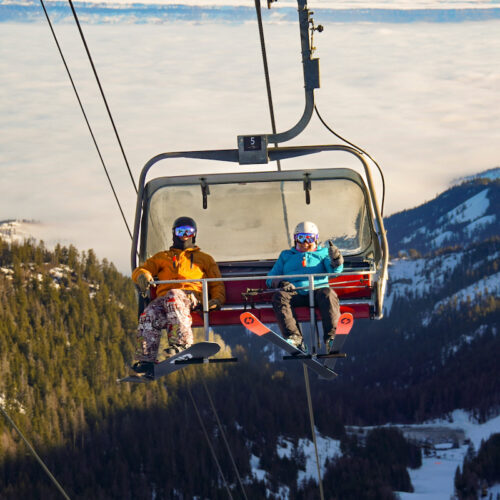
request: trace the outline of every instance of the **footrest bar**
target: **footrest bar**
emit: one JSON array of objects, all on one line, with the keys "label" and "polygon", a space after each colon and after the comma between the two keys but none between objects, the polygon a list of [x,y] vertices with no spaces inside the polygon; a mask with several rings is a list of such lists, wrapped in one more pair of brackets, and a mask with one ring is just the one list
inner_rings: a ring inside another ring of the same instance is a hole
[{"label": "footrest bar", "polygon": [[196,364],[213,363],[236,362],[238,361],[238,358],[234,357],[230,357],[232,358],[192,358],[184,360],[176,360],[175,359],[174,364]]},{"label": "footrest bar", "polygon": [[347,353],[333,352],[329,354],[319,354],[318,353],[317,358],[328,358],[326,359],[333,358],[347,358]]}]

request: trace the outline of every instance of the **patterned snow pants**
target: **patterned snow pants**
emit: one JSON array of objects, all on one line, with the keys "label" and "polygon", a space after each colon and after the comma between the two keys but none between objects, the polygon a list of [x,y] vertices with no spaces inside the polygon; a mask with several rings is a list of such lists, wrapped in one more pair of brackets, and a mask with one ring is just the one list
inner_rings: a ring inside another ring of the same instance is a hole
[{"label": "patterned snow pants", "polygon": [[136,361],[156,361],[163,331],[165,330],[170,345],[177,344],[184,346],[190,346],[193,342],[191,310],[199,303],[194,294],[178,289],[169,290],[165,295],[155,299],[146,307],[139,320],[135,357]]}]

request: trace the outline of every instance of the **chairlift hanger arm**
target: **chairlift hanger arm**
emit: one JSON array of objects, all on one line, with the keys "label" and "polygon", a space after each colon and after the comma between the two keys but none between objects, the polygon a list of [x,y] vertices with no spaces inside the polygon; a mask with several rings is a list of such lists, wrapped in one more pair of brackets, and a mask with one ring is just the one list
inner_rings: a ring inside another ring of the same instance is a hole
[{"label": "chairlift hanger arm", "polygon": [[238,144],[240,164],[268,163],[267,148],[269,143],[277,144],[283,142],[288,141],[296,137],[305,129],[309,122],[314,111],[314,90],[320,87],[319,68],[319,58],[311,58],[314,49],[311,45],[311,40],[309,34],[309,30],[311,25],[311,35],[315,30],[321,32],[324,28],[321,26],[315,27],[311,16],[313,12],[309,11],[306,0],[297,0],[301,43],[301,48],[305,95],[305,105],[303,113],[297,124],[285,132],[269,134],[264,134],[248,136],[238,136]]},{"label": "chairlift hanger arm", "polygon": [[311,17],[313,12],[309,11],[306,0],[297,0],[298,7],[299,25],[301,41],[301,48],[305,95],[305,108],[302,116],[296,125],[287,131],[268,135],[268,143],[278,143],[287,141],[292,139],[302,132],[308,124],[312,116],[314,109],[314,90],[320,87],[319,68],[319,58],[312,58],[313,49],[309,35],[309,26],[312,24],[314,30],[314,25]]}]

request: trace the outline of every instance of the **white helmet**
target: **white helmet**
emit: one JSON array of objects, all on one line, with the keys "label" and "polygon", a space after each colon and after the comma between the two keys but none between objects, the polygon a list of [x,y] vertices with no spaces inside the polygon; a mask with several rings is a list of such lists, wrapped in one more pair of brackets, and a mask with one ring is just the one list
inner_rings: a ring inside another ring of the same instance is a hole
[{"label": "white helmet", "polygon": [[312,222],[308,221],[303,221],[305,222],[300,222],[296,227],[294,231],[294,236],[301,233],[307,233],[314,234],[318,236],[319,236],[319,231],[317,226]]}]

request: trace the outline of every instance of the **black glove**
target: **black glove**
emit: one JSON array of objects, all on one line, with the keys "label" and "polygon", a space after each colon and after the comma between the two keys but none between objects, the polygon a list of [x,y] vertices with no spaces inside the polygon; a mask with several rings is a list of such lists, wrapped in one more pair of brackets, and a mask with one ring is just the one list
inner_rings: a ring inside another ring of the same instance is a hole
[{"label": "black glove", "polygon": [[331,240],[330,239],[329,244],[328,253],[332,267],[336,268],[343,264],[344,260],[342,254],[341,254],[339,249],[333,244]]},{"label": "black glove", "polygon": [[291,283],[287,281],[281,281],[279,284],[279,288],[286,292],[290,292],[294,291],[296,287]]},{"label": "black glove", "polygon": [[221,302],[217,299],[210,299],[208,303],[208,310],[217,310],[221,308]]}]

